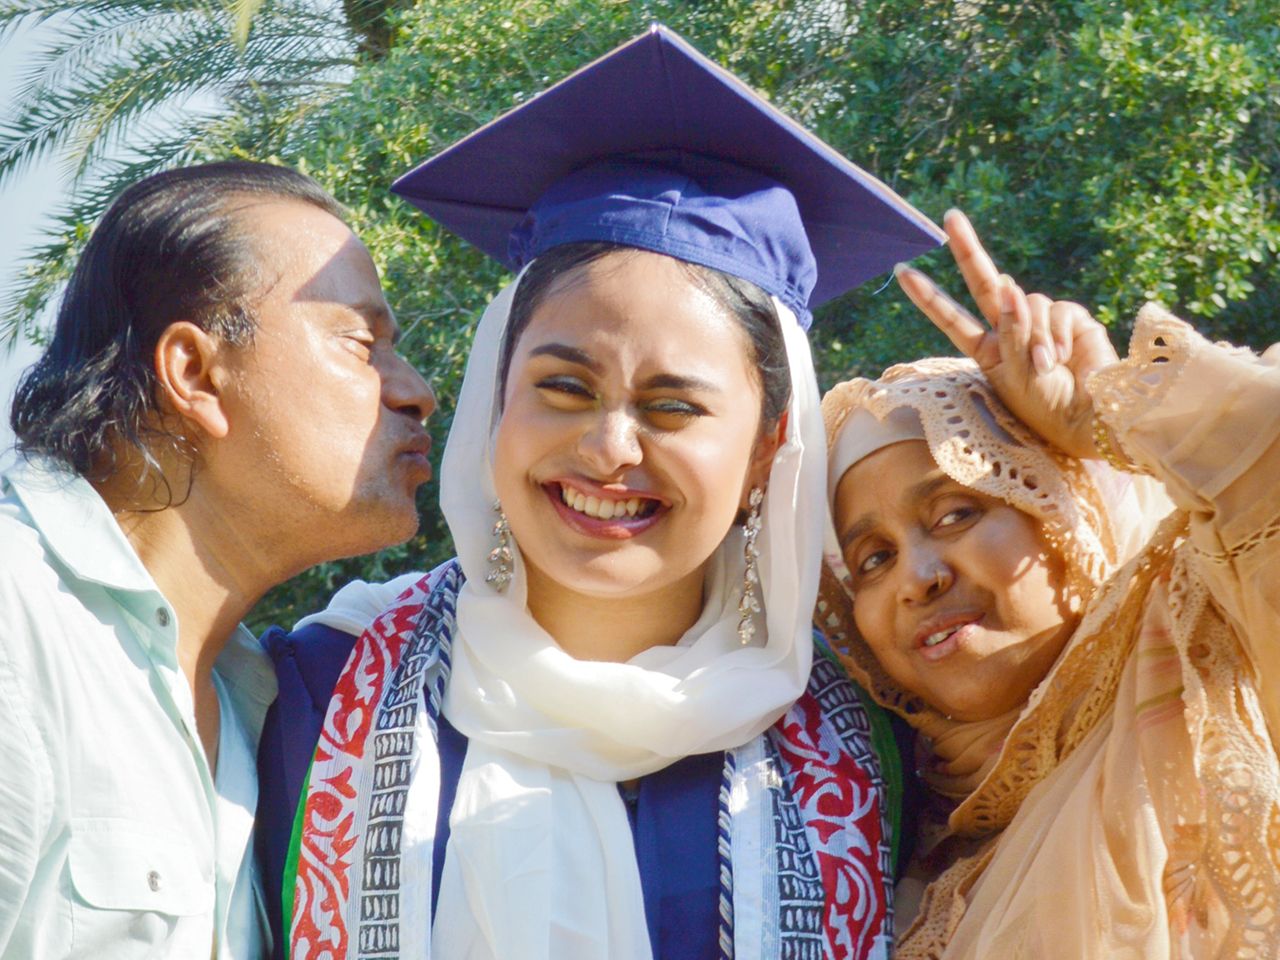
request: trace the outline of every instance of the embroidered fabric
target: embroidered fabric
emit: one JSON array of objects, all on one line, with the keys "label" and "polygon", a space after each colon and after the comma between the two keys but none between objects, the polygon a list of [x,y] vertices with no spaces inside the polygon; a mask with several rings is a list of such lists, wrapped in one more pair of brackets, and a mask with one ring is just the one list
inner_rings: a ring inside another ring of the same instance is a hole
[{"label": "embroidered fabric", "polygon": [[[413,769],[431,765],[441,707],[449,676],[462,572],[454,560],[420,579],[364,630],[337,684],[305,790],[293,853],[291,955],[374,958],[428,957],[430,883],[438,783],[424,785]],[[851,684],[836,665],[822,658],[815,662],[804,693],[767,732],[726,753],[718,814],[721,891],[719,943],[722,957],[780,956],[880,960],[888,958],[892,897],[888,820],[869,718]]]},{"label": "embroidered fabric", "polygon": [[[997,758],[954,809],[947,826],[981,845],[950,863],[930,884],[916,920],[902,936],[895,956],[904,958],[1141,956],[1265,958],[1280,955],[1280,769],[1273,737],[1280,711],[1263,692],[1277,682],[1275,595],[1274,576],[1264,572],[1280,531],[1272,489],[1280,414],[1280,381],[1270,354],[1261,363],[1251,352],[1210,345],[1177,319],[1150,304],[1140,313],[1128,359],[1095,375],[1089,385],[1100,414],[1128,453],[1162,481],[1181,509],[1164,520],[1139,554],[1081,592],[1088,604],[1070,643],[1014,723]],[[938,361],[894,369],[889,385],[859,383],[823,400],[830,440],[856,403],[880,415],[902,401],[934,405],[921,415],[935,460],[959,481],[991,493],[991,476],[955,452],[986,448],[998,423],[1006,451],[1027,446],[1028,438],[976,403],[949,420],[954,378],[930,393],[922,382],[960,361]],[[884,704],[924,731],[946,720],[895,686],[857,635],[837,562],[824,572],[816,619],[853,674]],[[1047,526],[1084,576],[1123,558],[1137,530],[1111,531],[1116,553],[1090,551],[1088,538],[1075,539]],[[996,494],[1020,507],[1006,473],[1014,461],[1025,478],[1028,462],[1021,451],[989,458],[1001,465]],[[1091,470],[1103,503],[1113,505],[1111,479]],[[1099,501],[1087,498],[1078,516],[1094,517]],[[957,439],[929,432],[929,423],[948,425]],[[1040,469],[1035,489],[1058,489]]]}]

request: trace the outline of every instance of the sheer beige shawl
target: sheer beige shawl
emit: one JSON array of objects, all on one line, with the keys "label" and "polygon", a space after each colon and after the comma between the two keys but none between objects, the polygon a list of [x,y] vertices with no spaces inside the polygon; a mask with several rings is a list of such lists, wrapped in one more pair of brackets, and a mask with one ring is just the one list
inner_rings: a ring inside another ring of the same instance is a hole
[{"label": "sheer beige shawl", "polygon": [[[955,802],[944,827],[951,855],[939,868],[913,924],[900,931],[898,958],[1270,957],[1280,952],[1280,780],[1267,714],[1260,675],[1257,630],[1280,626],[1280,604],[1242,604],[1238,619],[1214,601],[1244,577],[1220,561],[1206,579],[1202,527],[1222,524],[1222,515],[1199,509],[1221,472],[1199,458],[1222,459],[1224,430],[1236,448],[1275,449],[1275,461],[1243,466],[1234,479],[1280,467],[1280,444],[1259,443],[1250,430],[1280,427],[1260,414],[1269,401],[1280,407],[1280,378],[1261,383],[1250,420],[1212,402],[1229,391],[1219,378],[1238,375],[1190,327],[1150,307],[1139,320],[1130,359],[1097,376],[1091,386],[1114,432],[1168,487],[1182,509],[1156,524],[1168,506],[1154,480],[1121,477],[1107,468],[1068,460],[1035,439],[1002,408],[972,363],[932,360],[893,368],[878,382],[854,381],[831,392],[823,403],[831,443],[852,411],[865,408],[880,418],[905,405],[917,411],[935,459],[955,480],[1005,500],[1035,517],[1066,558],[1084,615],[1055,666],[1016,716],[980,728],[952,722],[892,684],[855,632],[837,557],[824,576],[817,618],[852,671],[882,703],[906,717],[933,746],[924,779]],[[1277,541],[1242,529],[1231,536],[1247,544],[1254,565]],[[1280,495],[1272,492],[1257,518],[1280,514]],[[1258,367],[1257,358],[1234,351],[1230,362]],[[1188,436],[1205,436],[1205,451],[1187,451]],[[1168,466],[1169,450],[1177,453],[1179,474]],[[1197,394],[1176,404],[1177,389]],[[1200,361],[1204,374],[1182,371]]]}]

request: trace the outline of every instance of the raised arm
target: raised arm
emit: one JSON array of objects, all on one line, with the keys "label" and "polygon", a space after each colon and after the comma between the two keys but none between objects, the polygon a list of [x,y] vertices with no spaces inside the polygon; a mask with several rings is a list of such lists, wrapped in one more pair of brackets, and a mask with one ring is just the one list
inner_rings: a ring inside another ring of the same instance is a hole
[{"label": "raised arm", "polygon": [[1251,351],[1209,342],[1188,325],[1153,304],[1140,311],[1127,359],[1095,374],[1088,384],[1100,416],[1126,454],[1161,481],[1176,504],[1189,513],[1195,567],[1253,661],[1273,743],[1280,743],[1280,482],[1280,344],[1259,357]]}]

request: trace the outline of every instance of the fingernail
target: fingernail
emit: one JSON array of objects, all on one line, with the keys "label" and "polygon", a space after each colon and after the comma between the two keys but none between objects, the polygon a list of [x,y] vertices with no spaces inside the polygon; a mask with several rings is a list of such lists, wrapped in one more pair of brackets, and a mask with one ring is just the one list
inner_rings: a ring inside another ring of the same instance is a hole
[{"label": "fingernail", "polygon": [[1045,375],[1052,371],[1055,365],[1053,358],[1048,349],[1042,344],[1037,344],[1032,347],[1032,355],[1033,367],[1038,375]]},{"label": "fingernail", "polygon": [[1056,351],[1059,364],[1060,363],[1066,363],[1069,358],[1069,350],[1067,344],[1063,342],[1058,342],[1056,345]]},{"label": "fingernail", "polygon": [[895,277],[901,276],[903,273],[913,269],[903,262],[899,262],[894,265],[893,270]]}]

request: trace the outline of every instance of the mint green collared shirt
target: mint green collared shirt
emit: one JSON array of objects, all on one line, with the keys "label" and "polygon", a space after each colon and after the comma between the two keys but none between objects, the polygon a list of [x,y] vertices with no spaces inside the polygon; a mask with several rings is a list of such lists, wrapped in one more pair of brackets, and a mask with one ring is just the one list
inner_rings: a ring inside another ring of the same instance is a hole
[{"label": "mint green collared shirt", "polygon": [[214,680],[222,709],[216,782],[198,737],[190,688],[177,663],[177,616],[137,557],[104,502],[84,479],[32,463],[20,463],[0,479],[0,832],[0,958],[162,958],[252,960],[269,954],[269,937],[253,858],[252,823],[257,801],[256,752],[265,712],[275,696],[274,670],[255,637],[240,626],[215,665]]}]

